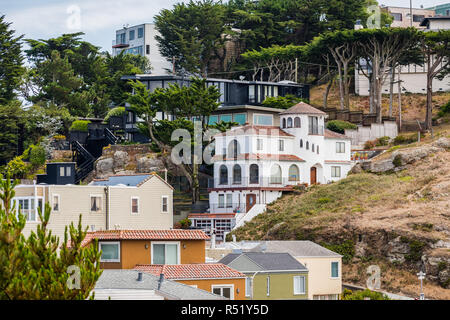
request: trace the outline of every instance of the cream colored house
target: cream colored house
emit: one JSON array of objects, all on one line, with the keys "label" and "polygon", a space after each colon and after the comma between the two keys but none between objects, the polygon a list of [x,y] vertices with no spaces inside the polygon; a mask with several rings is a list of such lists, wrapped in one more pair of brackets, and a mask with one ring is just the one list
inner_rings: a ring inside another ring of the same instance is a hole
[{"label": "cream colored house", "polygon": [[84,227],[88,227],[90,231],[98,230],[131,229],[171,229],[173,225],[173,188],[165,181],[156,174],[138,174],[140,175],[114,176],[106,180],[95,180],[91,184],[82,186],[78,185],[50,185],[44,184],[18,185],[15,190],[16,194],[14,199],[17,208],[21,207],[21,212],[26,215],[27,221],[24,231],[25,236],[29,235],[31,230],[35,230],[39,222],[37,208],[48,202],[52,210],[50,218],[49,227],[54,235],[59,236],[62,242],[65,228],[72,222],[77,225],[80,214],[82,215],[82,223]]},{"label": "cream colored house", "polygon": [[342,256],[315,243],[310,241],[243,241],[241,242],[228,242],[214,245],[214,248],[206,249],[207,260],[212,261],[220,259],[230,253],[238,251],[243,252],[260,252],[283,253],[288,253],[308,269],[308,299],[313,300],[338,300],[342,292]]}]

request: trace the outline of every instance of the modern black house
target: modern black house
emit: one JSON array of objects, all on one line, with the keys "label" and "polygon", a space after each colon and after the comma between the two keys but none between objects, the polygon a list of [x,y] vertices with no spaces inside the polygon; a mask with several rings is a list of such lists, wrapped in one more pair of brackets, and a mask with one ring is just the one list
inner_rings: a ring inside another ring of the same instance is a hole
[{"label": "modern black house", "polygon": [[76,173],[75,162],[56,162],[52,163],[47,163],[46,168],[46,174],[37,174],[37,184],[49,184],[58,185],[75,184],[76,180]]},{"label": "modern black house", "polygon": [[[275,82],[269,82],[238,80],[207,78],[207,86],[217,86],[221,94],[219,101],[222,105],[210,116],[210,123],[212,124],[216,121],[233,121],[240,124],[267,121],[265,117],[255,118],[249,118],[248,110],[255,109],[257,113],[268,114],[278,114],[280,110],[261,107],[263,101],[268,97],[285,96],[289,94],[304,99],[309,99],[309,85],[296,83],[287,81]],[[111,131],[122,129],[126,140],[136,142],[147,142],[148,138],[141,134],[136,124],[139,120],[127,104],[125,105],[126,112],[121,119],[110,119],[109,124]],[[162,75],[136,74],[138,75],[123,76],[122,80],[132,80],[139,81],[145,84],[148,90],[152,91],[158,88],[168,88],[170,84],[176,83],[180,86],[189,86],[191,82],[190,78],[186,77],[171,75]],[[164,119],[173,120],[173,116],[160,111],[157,115],[157,119]]]}]

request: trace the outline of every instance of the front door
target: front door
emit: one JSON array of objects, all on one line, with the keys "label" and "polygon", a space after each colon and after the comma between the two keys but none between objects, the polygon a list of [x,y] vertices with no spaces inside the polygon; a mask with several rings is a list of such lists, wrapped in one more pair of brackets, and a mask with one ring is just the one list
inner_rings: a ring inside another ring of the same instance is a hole
[{"label": "front door", "polygon": [[256,202],[256,195],[254,194],[247,194],[246,199],[246,212],[247,212],[253,207]]},{"label": "front door", "polygon": [[311,167],[310,172],[310,179],[311,185],[316,184],[317,182],[317,171],[316,167]]}]

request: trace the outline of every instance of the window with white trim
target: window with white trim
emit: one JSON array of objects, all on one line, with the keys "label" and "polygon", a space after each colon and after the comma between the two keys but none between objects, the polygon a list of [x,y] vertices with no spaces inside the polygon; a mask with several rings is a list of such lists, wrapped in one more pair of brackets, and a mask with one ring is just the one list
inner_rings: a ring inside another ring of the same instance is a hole
[{"label": "window with white trim", "polygon": [[221,286],[217,286],[213,285],[212,288],[212,292],[215,294],[222,296],[231,300],[235,299],[234,298],[234,287],[233,285]]},{"label": "window with white trim", "polygon": [[279,151],[284,151],[284,140],[281,140],[280,138],[279,143]]},{"label": "window with white trim", "polygon": [[341,167],[339,166],[332,166],[331,169],[331,177],[341,177]]},{"label": "window with white trim", "polygon": [[99,242],[99,248],[101,252],[100,262],[120,262],[120,242],[113,242],[107,241],[109,242]]},{"label": "window with white trim", "polygon": [[132,197],[131,200],[131,213],[134,214],[139,214],[139,197]]},{"label": "window with white trim", "polygon": [[160,265],[165,264],[174,265],[179,264],[179,243],[166,243],[152,242],[151,257],[151,263]]},{"label": "window with white trim", "polygon": [[168,196],[162,196],[161,212],[164,213],[168,213]]},{"label": "window with white trim", "polygon": [[91,195],[90,197],[91,201],[90,208],[91,208],[90,211],[93,212],[101,212],[102,210],[102,196],[98,195]]},{"label": "window with white trim", "polygon": [[52,210],[58,212],[60,211],[60,196],[57,194],[53,194],[52,199]]},{"label": "window with white trim", "polygon": [[263,139],[257,138],[257,151],[262,151],[263,149]]},{"label": "window with white trim", "polygon": [[59,168],[60,170],[60,177],[64,177],[65,175],[65,167],[61,167]]},{"label": "window with white trim", "polygon": [[339,263],[337,262],[331,262],[331,277],[334,278],[338,278],[339,276]]},{"label": "window with white trim", "polygon": [[294,295],[305,294],[306,290],[305,289],[306,285],[305,280],[306,282],[305,276],[295,276],[293,277],[294,285]]},{"label": "window with white trim", "polygon": [[232,206],[232,193],[228,193],[227,195],[226,193],[226,204],[227,208],[231,208]]},{"label": "window with white trim", "polygon": [[[42,213],[43,207],[43,200],[41,197],[37,198],[33,197],[17,197],[12,200],[15,202],[15,210],[25,216],[27,222],[37,222],[38,220],[38,208],[40,208]],[[37,199],[37,204],[36,202]]]},{"label": "window with white trim", "polygon": [[251,280],[253,280],[249,277],[246,277],[245,282],[245,295],[246,297],[250,297],[251,296],[250,292],[251,288]]},{"label": "window with white trim", "polygon": [[225,196],[224,194],[220,194],[218,197],[219,201],[218,206],[220,208],[224,208],[225,202]]},{"label": "window with white trim", "polygon": [[345,143],[343,142],[336,142],[336,153],[345,153]]}]

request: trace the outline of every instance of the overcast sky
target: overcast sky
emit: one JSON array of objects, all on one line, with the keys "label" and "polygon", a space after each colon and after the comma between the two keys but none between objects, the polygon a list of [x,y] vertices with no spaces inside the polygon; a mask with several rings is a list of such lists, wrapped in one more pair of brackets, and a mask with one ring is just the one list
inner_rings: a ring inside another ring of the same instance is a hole
[{"label": "overcast sky", "polygon": [[[66,33],[81,31],[85,33],[84,39],[111,52],[112,41],[115,37],[115,30],[122,28],[126,24],[133,25],[153,21],[153,16],[164,8],[171,8],[173,4],[182,0],[51,0],[0,0],[0,14],[6,16],[6,20],[13,23],[12,28],[16,30],[18,34],[24,34],[25,38],[46,39]],[[450,0],[413,0],[413,7],[428,7],[445,3]],[[409,0],[379,0],[380,4],[409,7]]]}]

